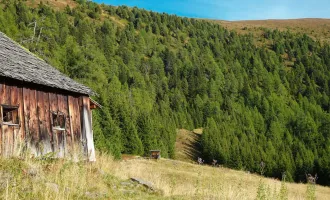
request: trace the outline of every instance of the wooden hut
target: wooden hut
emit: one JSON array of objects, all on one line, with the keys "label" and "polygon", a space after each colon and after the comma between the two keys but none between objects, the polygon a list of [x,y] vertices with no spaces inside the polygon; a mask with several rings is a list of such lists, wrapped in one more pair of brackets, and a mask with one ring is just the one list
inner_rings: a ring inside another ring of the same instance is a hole
[{"label": "wooden hut", "polygon": [[51,152],[58,157],[86,158],[91,161],[95,161],[95,153],[93,140],[92,121],[91,110],[100,106],[89,97],[96,94],[91,89],[74,81],[52,67],[44,61],[29,52],[0,32],[0,155],[7,157],[20,155],[23,152],[29,152],[36,156],[44,155]]}]

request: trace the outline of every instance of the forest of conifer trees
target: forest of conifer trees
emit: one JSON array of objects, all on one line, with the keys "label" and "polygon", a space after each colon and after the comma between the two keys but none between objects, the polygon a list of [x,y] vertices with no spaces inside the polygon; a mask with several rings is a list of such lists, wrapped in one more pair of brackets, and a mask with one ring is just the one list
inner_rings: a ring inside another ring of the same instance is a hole
[{"label": "forest of conifer trees", "polygon": [[330,185],[330,106],[329,102],[330,68],[330,45],[312,39],[306,35],[263,29],[262,45],[256,43],[256,38],[253,34],[241,35],[227,30],[215,23],[121,6],[117,7],[97,4],[89,1],[79,0],[75,8],[66,7],[62,10],[55,10],[45,3],[41,3],[37,7],[27,6],[26,1],[12,0],[2,0],[0,11],[0,30],[31,51],[70,77],[93,88],[100,96],[93,97],[104,107],[93,114],[95,143],[98,150],[110,153],[119,158],[122,153],[144,155],[151,149],[160,149],[164,157],[175,158],[174,148],[177,128],[190,129],[204,127],[202,138],[203,158],[209,163],[214,159],[218,159],[219,164],[233,168],[259,172],[260,162],[265,162],[265,176],[280,177],[284,171],[289,181],[305,181],[305,173],[318,174],[320,184]]}]

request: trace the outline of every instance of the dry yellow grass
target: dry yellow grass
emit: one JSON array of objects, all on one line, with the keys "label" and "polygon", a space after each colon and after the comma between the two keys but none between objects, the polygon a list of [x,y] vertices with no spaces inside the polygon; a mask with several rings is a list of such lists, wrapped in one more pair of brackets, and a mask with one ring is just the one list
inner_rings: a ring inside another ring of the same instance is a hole
[{"label": "dry yellow grass", "polygon": [[175,146],[175,159],[178,160],[189,162],[193,162],[197,160],[197,157],[199,157],[201,153],[200,150],[201,150],[199,144],[202,132],[202,129],[195,129],[194,131],[190,131],[185,129],[179,129],[178,131],[177,129],[177,134]]},{"label": "dry yellow grass", "polygon": [[[268,193],[269,199],[273,199],[279,195],[279,191],[281,186],[281,182],[277,180],[267,178],[263,178],[257,175],[251,174],[241,171],[237,171],[224,168],[216,168],[208,166],[203,166],[177,161],[163,159],[159,161],[137,159],[127,161],[118,163],[117,169],[115,171],[115,176],[125,179],[132,177],[138,177],[148,181],[153,182],[158,189],[162,190],[166,197],[176,197],[180,199],[255,199],[257,195],[257,191],[261,180],[269,189],[270,193]],[[307,185],[305,184],[286,183],[288,190],[288,199],[305,199],[306,195]],[[316,195],[317,199],[330,199],[330,188],[328,187],[316,186]]]},{"label": "dry yellow grass", "polygon": [[77,3],[75,1],[71,0],[39,0],[29,0],[28,2],[27,0],[27,5],[34,7],[37,7],[40,2],[44,2],[42,3],[47,4],[56,10],[60,10],[64,9],[67,5],[71,8],[73,8],[77,6]]},{"label": "dry yellow grass", "polygon": [[284,31],[289,30],[293,32],[298,33],[306,34],[315,39],[318,39],[324,42],[330,42],[330,19],[322,19],[312,18],[310,19],[296,19],[278,20],[274,19],[270,20],[250,20],[234,21],[212,20],[211,21],[218,23],[224,27],[230,30],[234,30],[241,34],[245,34],[254,33],[259,36],[263,31],[259,28],[279,29],[277,30]]},{"label": "dry yellow grass", "polygon": [[[226,168],[216,168],[208,166],[202,166],[175,160],[162,159],[157,161],[138,158],[120,161],[114,161],[110,156],[104,155],[98,155],[96,163],[76,163],[71,161],[46,159],[41,160],[29,159],[22,160],[18,159],[0,159],[0,199],[74,199],[192,199],[256,199],[258,192],[258,188],[261,184],[266,188],[265,199],[279,199],[281,185],[280,181],[260,177],[260,176],[240,171],[231,170]],[[307,184],[300,184],[286,183],[289,199],[306,199]],[[317,199],[330,199],[330,187],[316,186],[316,195]],[[153,191],[145,188],[145,187],[129,181],[130,177],[136,177],[152,183],[157,190]]]}]

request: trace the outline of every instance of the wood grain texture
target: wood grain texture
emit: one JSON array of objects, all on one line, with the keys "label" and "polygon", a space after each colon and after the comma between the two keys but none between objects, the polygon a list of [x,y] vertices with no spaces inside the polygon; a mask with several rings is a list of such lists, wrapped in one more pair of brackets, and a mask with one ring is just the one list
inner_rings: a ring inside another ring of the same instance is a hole
[{"label": "wood grain texture", "polygon": [[58,97],[60,97],[55,93],[49,93],[50,107],[50,114],[51,126],[52,132],[53,150],[59,158],[60,157],[64,157],[64,146],[63,131],[58,131],[53,129],[54,125],[53,116],[52,118],[53,113],[58,113],[58,112],[60,108],[61,98],[59,101]]},{"label": "wood grain texture", "polygon": [[[20,131],[20,127],[18,126],[12,126],[11,125],[9,134],[10,134],[12,144],[11,148],[10,155],[18,156],[20,154],[20,150],[21,142],[19,133]],[[19,118],[18,119],[17,123],[19,124],[20,107],[19,106],[20,99],[19,98],[19,88],[16,86],[10,86],[11,88],[10,90],[11,94],[11,98],[10,105],[13,106],[18,106],[18,112],[14,112],[13,114],[13,118],[15,119]]]},{"label": "wood grain texture", "polygon": [[70,96],[69,95],[68,100],[70,119],[70,126],[72,138],[73,156],[74,159],[79,159],[83,153],[81,134],[82,130],[81,129],[81,119],[80,112],[79,99],[78,97]]},{"label": "wood grain texture", "polygon": [[41,152],[42,154],[46,154],[53,151],[52,150],[52,149],[50,137],[50,130],[49,109],[49,97],[47,93],[42,91],[37,91],[37,97],[38,101],[37,103],[38,109],[38,113],[39,127],[40,139],[39,137],[41,148]]},{"label": "wood grain texture", "polygon": [[24,102],[23,106],[23,110],[24,116],[23,115],[24,125],[24,138],[26,145],[28,149],[31,149],[31,137],[29,125],[30,123],[30,103],[29,95],[30,89],[24,87],[22,88],[23,102]]},{"label": "wood grain texture", "polygon": [[[66,130],[62,131],[56,131],[57,135],[57,142],[59,150],[61,157],[64,157],[66,154],[67,153],[66,150]],[[66,111],[67,107],[65,104],[67,104],[67,100],[64,95],[60,94],[57,94],[58,104],[58,111],[62,114],[64,114],[65,118],[66,118],[68,111]]]},{"label": "wood grain texture", "polygon": [[95,151],[93,139],[92,121],[91,114],[90,105],[90,101],[89,97],[84,96],[83,98],[82,96],[83,104],[83,120],[84,130],[83,134],[85,135],[86,145],[87,146],[83,146],[87,149],[85,151],[87,152],[88,160],[91,161],[96,161],[95,155]]},{"label": "wood grain texture", "polygon": [[29,91],[29,103],[30,107],[29,114],[30,112],[29,128],[31,140],[31,146],[33,154],[38,155],[36,156],[40,155],[41,152],[39,140],[39,127],[37,103],[37,95],[36,90],[32,89],[30,90]]},{"label": "wood grain texture", "polygon": [[[27,150],[35,156],[43,155],[53,151],[57,157],[71,156],[76,154],[76,158],[86,157],[89,153],[87,138],[87,132],[91,133],[91,114],[89,96],[80,96],[76,94],[71,95],[67,93],[60,93],[55,90],[48,90],[42,87],[41,88],[33,87],[28,84],[26,85],[21,82],[7,82],[0,80],[0,105],[17,106],[18,108],[17,112],[13,114],[16,124],[2,124],[2,112],[3,106],[0,106],[0,154],[6,157],[13,156],[19,156],[23,151]],[[53,129],[53,113],[60,113],[65,116],[65,125],[64,130]]]}]

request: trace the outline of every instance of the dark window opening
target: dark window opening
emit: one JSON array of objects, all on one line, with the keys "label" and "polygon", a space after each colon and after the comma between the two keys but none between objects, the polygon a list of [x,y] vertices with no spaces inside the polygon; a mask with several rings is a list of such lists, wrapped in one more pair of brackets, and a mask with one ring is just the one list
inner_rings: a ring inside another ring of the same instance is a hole
[{"label": "dark window opening", "polygon": [[56,130],[65,130],[65,120],[66,122],[65,118],[66,120],[64,113],[58,112],[52,112],[52,121],[53,129]]},{"label": "dark window opening", "polygon": [[18,106],[14,106],[2,105],[2,120],[3,124],[10,125],[19,125],[19,117]]}]

